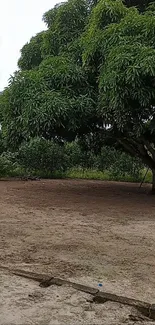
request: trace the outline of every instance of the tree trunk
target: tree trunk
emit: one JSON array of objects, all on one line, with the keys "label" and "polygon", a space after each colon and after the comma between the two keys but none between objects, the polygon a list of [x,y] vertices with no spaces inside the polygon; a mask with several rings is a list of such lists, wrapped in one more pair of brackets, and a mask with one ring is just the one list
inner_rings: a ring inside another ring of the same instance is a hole
[{"label": "tree trunk", "polygon": [[152,194],[155,195],[155,170],[152,170]]}]

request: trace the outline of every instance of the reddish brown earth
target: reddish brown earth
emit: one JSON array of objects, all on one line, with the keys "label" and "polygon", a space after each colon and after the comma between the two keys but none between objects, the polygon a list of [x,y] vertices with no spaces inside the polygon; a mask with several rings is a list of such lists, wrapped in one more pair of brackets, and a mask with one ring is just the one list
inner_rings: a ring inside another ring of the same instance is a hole
[{"label": "reddish brown earth", "polygon": [[[10,180],[11,181],[0,181],[0,266],[7,266],[14,268],[46,273],[87,284],[96,287],[100,281],[103,285],[102,289],[107,291],[150,302],[155,302],[155,197],[147,195],[147,187],[139,192],[137,184],[75,180],[55,180],[26,182]],[[106,303],[104,306],[91,306],[86,301],[86,296],[70,288],[39,289],[37,284],[25,279],[18,278],[7,274],[4,270],[0,268],[0,292],[2,292],[2,306],[0,302],[0,325],[20,325],[35,324],[39,325],[54,324],[125,324],[135,324],[128,319],[131,311],[126,307]],[[65,319],[67,307],[67,315]]]}]

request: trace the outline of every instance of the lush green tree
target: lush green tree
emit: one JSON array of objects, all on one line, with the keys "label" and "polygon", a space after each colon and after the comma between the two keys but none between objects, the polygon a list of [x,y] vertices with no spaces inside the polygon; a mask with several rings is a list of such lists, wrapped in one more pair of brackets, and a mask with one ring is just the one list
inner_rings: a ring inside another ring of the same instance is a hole
[{"label": "lush green tree", "polygon": [[29,138],[37,136],[42,136],[47,139],[51,139],[59,136],[70,140],[74,139],[77,133],[83,134],[85,131],[89,131],[91,127],[95,122],[94,118],[96,109],[95,101],[95,97],[88,81],[88,76],[82,68],[67,58],[62,57],[52,57],[43,61],[38,70],[26,71],[17,73],[15,77],[12,78],[9,88],[5,90],[3,97],[5,99],[3,102],[3,113],[5,117],[3,124],[3,132],[6,137],[7,145],[12,148],[16,149],[22,142],[29,140]]},{"label": "lush green tree", "polygon": [[118,142],[121,147],[132,155],[140,158],[144,164],[150,167],[153,173],[153,191],[155,192],[155,67],[155,14],[154,5],[150,6],[149,10],[144,10],[149,1],[141,1],[141,6],[137,9],[131,5],[139,6],[140,1],[102,0],[94,2],[83,0],[68,0],[68,2],[62,3],[44,15],[44,20],[48,27],[47,31],[38,35],[23,48],[19,65],[21,70],[12,77],[10,84],[3,94],[3,133],[9,146],[16,147],[24,140],[28,141],[31,137],[40,136],[50,139],[58,137],[72,140],[77,135],[78,137],[86,133],[103,134],[103,139],[107,137]]},{"label": "lush green tree", "polygon": [[86,25],[89,11],[90,3],[84,0],[68,0],[70,1],[57,5],[42,17],[48,26],[48,30],[31,39],[30,43],[25,45],[21,51],[21,57],[19,61],[20,71],[16,73],[10,80],[10,85],[5,91],[3,97],[3,111],[5,118],[3,125],[3,132],[6,136],[7,144],[12,148],[16,148],[23,141],[35,136],[42,136],[49,139],[59,136],[70,140],[74,139],[77,133],[83,134],[84,130],[90,131],[90,126],[96,122],[94,118],[96,107],[95,102],[96,98],[94,88],[89,79],[89,75],[86,70],[82,68],[82,47],[79,38]]},{"label": "lush green tree", "polygon": [[48,27],[47,31],[42,32],[31,38],[30,42],[25,45],[21,50],[21,56],[18,62],[19,68],[22,70],[30,70],[39,66],[43,59],[50,55],[51,56],[56,56],[65,52],[67,53],[73,46],[75,51],[75,46],[78,46],[76,41],[83,31],[86,25],[88,17],[90,4],[89,1],[83,0],[68,0],[70,1],[60,3],[50,10],[43,15],[43,20]]},{"label": "lush green tree", "polygon": [[155,131],[154,127],[155,115],[155,47],[155,15],[141,14],[134,8],[126,9],[121,2],[117,1],[100,1],[92,13],[83,41],[84,47],[84,52],[83,57],[86,66],[97,67],[100,61],[98,72],[98,84],[99,88],[98,105],[98,113],[105,123],[109,123],[111,127],[110,131],[113,136],[122,146],[126,150],[132,155],[140,157],[145,164],[150,167],[153,173],[153,191],[155,191]]},{"label": "lush green tree", "polygon": [[39,65],[43,59],[42,51],[41,48],[43,41],[43,39],[45,32],[41,32],[34,37],[32,37],[29,43],[25,44],[23,48],[21,50],[21,56],[18,62],[18,65],[21,70],[30,70],[39,66]]}]

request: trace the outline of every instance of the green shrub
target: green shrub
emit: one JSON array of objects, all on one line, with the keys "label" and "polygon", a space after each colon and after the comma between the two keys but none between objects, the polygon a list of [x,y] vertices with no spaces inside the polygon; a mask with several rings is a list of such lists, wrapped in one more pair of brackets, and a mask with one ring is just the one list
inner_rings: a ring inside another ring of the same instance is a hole
[{"label": "green shrub", "polygon": [[67,168],[67,163],[68,159],[66,154],[65,153],[64,147],[58,144],[53,141],[46,140],[43,138],[35,138],[33,139],[32,139],[28,142],[22,144],[17,154],[17,159],[18,163],[26,169],[26,171],[34,171],[32,172],[40,171],[44,173],[52,173],[56,171],[60,171],[64,172]]},{"label": "green shrub", "polygon": [[104,171],[107,170],[111,176],[117,180],[124,178],[128,176],[132,178],[136,181],[140,179],[142,175],[142,170],[144,167],[140,160],[138,158],[132,157],[125,153],[117,150],[115,148],[103,147],[101,151],[101,153],[98,157],[98,170]]},{"label": "green shrub", "polygon": [[68,158],[69,167],[71,168],[76,167],[86,169],[92,168],[96,168],[97,166],[97,157],[93,152],[92,150],[83,150],[83,148],[79,145],[78,141],[75,141],[71,143],[66,143],[65,148]]},{"label": "green shrub", "polygon": [[65,146],[65,150],[66,154],[68,157],[68,167],[71,168],[76,166],[80,166],[82,162],[82,152],[80,147],[76,141],[70,143],[66,143]]},{"label": "green shrub", "polygon": [[59,144],[53,141],[46,140],[43,138],[35,138],[27,142],[22,144],[17,153],[3,152],[0,156],[0,177],[11,176],[21,176],[27,174],[35,174],[47,178],[51,178],[55,177],[58,178],[67,176],[72,178],[77,177],[97,179],[136,181],[141,180],[144,167],[140,161],[136,158],[132,157],[125,153],[117,150],[114,148],[102,147],[101,154],[95,155],[93,149],[85,150],[79,145],[78,140],[71,143],[66,143],[65,145]]},{"label": "green shrub", "polygon": [[10,158],[6,156],[8,155],[4,153],[4,155],[3,153],[0,157],[0,177],[2,177],[11,176],[16,167],[16,163],[15,163],[9,159]]}]

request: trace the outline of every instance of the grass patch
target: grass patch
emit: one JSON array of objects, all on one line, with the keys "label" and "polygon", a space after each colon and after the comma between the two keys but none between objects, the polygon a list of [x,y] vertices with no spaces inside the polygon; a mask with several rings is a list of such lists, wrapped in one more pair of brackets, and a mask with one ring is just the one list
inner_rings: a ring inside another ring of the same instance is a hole
[{"label": "grass patch", "polygon": [[[72,179],[82,179],[93,180],[110,181],[131,182],[141,183],[146,173],[146,169],[142,170],[141,173],[137,179],[133,176],[127,174],[123,175],[113,174],[107,170],[103,171],[104,172],[97,170],[89,169],[75,168],[71,169],[66,172],[58,171],[53,172],[39,171],[29,171],[19,166],[20,167],[17,167],[13,170],[5,175],[0,175],[0,177],[21,177],[30,175],[33,176],[37,176],[44,179],[63,179],[67,178]],[[151,170],[149,170],[145,178],[144,183],[151,183],[152,181],[152,174]]]},{"label": "grass patch", "polygon": [[[95,170],[89,169],[78,169],[75,168],[70,170],[66,173],[66,177],[68,178],[75,179],[73,178],[82,179],[98,180],[107,181],[112,181],[131,182],[141,182],[145,174],[146,170],[143,170],[137,179],[134,178],[136,177],[127,174],[120,176],[122,175],[114,175],[110,172],[106,170],[102,172],[102,171]],[[145,182],[151,183],[152,175],[150,171],[149,171],[146,178]]]}]

